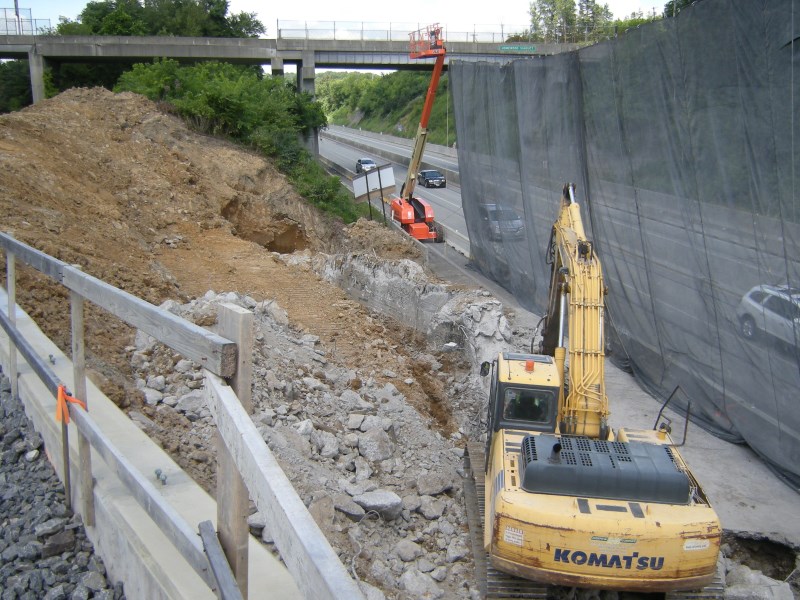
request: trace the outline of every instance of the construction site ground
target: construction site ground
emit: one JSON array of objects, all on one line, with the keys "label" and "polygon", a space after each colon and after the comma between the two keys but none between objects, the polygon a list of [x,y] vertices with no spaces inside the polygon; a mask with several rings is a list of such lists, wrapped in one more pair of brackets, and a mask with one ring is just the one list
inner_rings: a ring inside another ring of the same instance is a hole
[{"label": "construction site ground", "polygon": [[[367,253],[382,259],[422,258],[411,239],[367,221],[347,227],[311,207],[296,194],[283,175],[261,156],[219,139],[191,132],[182,121],[140,96],[97,89],[74,89],[20,112],[0,117],[0,208],[3,229],[21,241],[156,305],[171,299],[181,304],[214,292],[234,291],[259,301],[276,300],[295,330],[318,337],[322,346],[336,349],[336,361],[393,384],[445,439],[457,434],[463,421],[449,413],[446,382],[415,370],[413,357],[425,343],[424,336],[393,319],[378,316],[308,269],[279,257],[294,252],[341,254]],[[796,494],[777,479],[749,449],[723,443],[693,426],[683,453],[709,491],[726,527],[757,540],[766,538],[800,548],[800,516]],[[123,409],[138,411],[153,419],[164,418],[147,404],[135,384],[129,356],[136,332],[94,307],[87,307],[87,363],[93,380]],[[68,293],[28,268],[18,268],[17,300],[59,347],[69,349],[70,333]],[[626,373],[611,367],[607,376],[615,425],[651,427],[659,407]],[[466,286],[478,282],[491,289],[516,315],[518,329],[526,331],[534,319],[498,288],[469,269],[466,259],[457,255],[440,263],[440,272]],[[214,463],[175,459],[209,490]],[[180,426],[164,422],[160,444],[181,453]],[[442,369],[463,373],[470,369],[454,355],[441,355]],[[379,349],[369,345],[378,339],[384,342]]]}]

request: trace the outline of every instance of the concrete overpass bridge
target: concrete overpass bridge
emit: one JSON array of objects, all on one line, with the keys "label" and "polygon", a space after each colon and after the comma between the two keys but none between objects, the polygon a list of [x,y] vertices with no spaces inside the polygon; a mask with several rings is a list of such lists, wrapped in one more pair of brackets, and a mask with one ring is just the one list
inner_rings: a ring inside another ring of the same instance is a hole
[{"label": "concrete overpass bridge", "polygon": [[[296,65],[298,87],[313,94],[316,68],[378,69],[426,69],[431,61],[410,59],[408,55],[408,29],[366,29],[333,23],[333,27],[307,28],[279,28],[278,36],[273,39],[177,37],[0,35],[0,58],[29,60],[34,104],[44,98],[43,74],[46,66],[65,63],[120,62],[144,62],[163,57],[188,62],[215,60],[243,64],[270,66],[273,74],[283,74],[286,63]],[[483,61],[502,63],[525,56],[553,54],[576,48],[576,44],[556,43],[506,42],[507,34],[486,34],[474,31],[449,34],[446,38],[448,53],[446,64],[452,60]]]}]

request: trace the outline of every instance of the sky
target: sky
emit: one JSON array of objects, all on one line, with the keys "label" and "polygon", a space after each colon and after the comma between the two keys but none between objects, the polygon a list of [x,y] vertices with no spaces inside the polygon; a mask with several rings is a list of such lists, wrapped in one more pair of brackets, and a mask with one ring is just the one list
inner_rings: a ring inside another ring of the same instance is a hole
[{"label": "sky", "polygon": [[[491,25],[526,26],[529,20],[529,0],[494,0],[490,2],[468,2],[452,0],[423,0],[348,2],[325,0],[295,0],[291,2],[280,2],[260,0],[229,0],[229,14],[244,12],[254,12],[267,29],[266,37],[275,37],[278,21],[352,21],[356,22],[417,24],[421,27],[433,23],[440,23],[451,31],[471,31],[476,25]],[[19,9],[31,9],[33,19],[49,19],[53,27],[57,26],[60,15],[74,21],[89,0],[18,0]],[[667,0],[605,0],[616,18],[622,18],[640,10],[650,15],[654,9],[660,14]],[[0,0],[0,8],[14,8],[14,0]]]}]

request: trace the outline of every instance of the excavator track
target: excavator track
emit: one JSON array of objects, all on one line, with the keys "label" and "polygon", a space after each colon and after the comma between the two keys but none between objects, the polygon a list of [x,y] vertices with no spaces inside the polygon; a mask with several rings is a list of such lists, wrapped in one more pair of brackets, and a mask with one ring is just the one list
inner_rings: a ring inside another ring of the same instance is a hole
[{"label": "excavator track", "polygon": [[682,591],[670,592],[664,595],[664,600],[724,600],[725,588],[719,565],[717,575],[713,582],[700,590]]},{"label": "excavator track", "polygon": [[465,456],[465,465],[468,476],[464,482],[465,499],[476,574],[479,579],[479,586],[482,596],[488,600],[503,599],[548,599],[547,586],[542,584],[509,575],[493,568],[483,547],[484,501],[484,468],[485,458],[483,446],[478,442],[469,442]]}]

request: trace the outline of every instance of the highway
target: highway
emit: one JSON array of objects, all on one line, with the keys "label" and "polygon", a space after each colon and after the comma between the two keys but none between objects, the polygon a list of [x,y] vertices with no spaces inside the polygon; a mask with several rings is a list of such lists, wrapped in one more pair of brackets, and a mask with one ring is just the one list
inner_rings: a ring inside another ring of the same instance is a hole
[{"label": "highway", "polygon": [[[324,134],[320,135],[319,150],[321,156],[349,172],[351,179],[355,174],[355,163],[358,158],[366,156],[372,158],[381,166],[388,164],[392,165],[398,195],[407,175],[407,166],[382,158],[382,155],[397,154],[410,157],[412,140],[407,140],[407,144],[397,138],[386,136],[377,137],[342,128],[336,128],[336,134],[350,139],[354,145],[334,141]],[[446,243],[469,257],[469,241],[461,202],[460,187],[449,180],[446,188],[426,188],[417,184],[415,195],[427,201],[433,206],[436,221],[444,225]],[[457,158],[436,152],[434,146],[428,144],[424,157],[424,162],[442,170],[458,171]],[[373,151],[363,150],[364,145],[372,147]],[[343,177],[343,182],[351,188],[351,183]],[[376,201],[372,204],[379,206]]]}]

